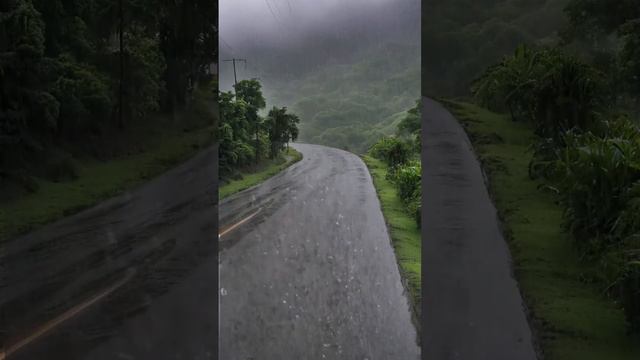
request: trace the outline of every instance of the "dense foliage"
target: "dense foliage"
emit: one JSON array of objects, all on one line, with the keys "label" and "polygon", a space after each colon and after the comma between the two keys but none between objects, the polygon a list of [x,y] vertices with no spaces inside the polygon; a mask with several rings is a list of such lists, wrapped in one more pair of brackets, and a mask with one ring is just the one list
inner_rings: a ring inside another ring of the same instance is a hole
[{"label": "dense foliage", "polygon": [[53,154],[62,154],[67,163],[80,154],[103,157],[109,144],[118,142],[131,124],[158,112],[172,113],[186,109],[195,85],[208,79],[208,68],[217,59],[217,2],[209,0],[179,1],[141,0],[6,0],[0,6],[0,175],[2,181],[35,175],[43,162],[49,162]]},{"label": "dense foliage", "polygon": [[371,154],[375,157],[386,162],[387,165],[392,168],[406,164],[411,155],[411,146],[406,142],[392,136],[388,137],[384,137],[372,146],[371,150]]},{"label": "dense foliage", "polygon": [[520,119],[532,122],[536,128],[536,134],[544,138],[550,138],[557,142],[563,133],[572,129],[586,129],[591,127],[595,121],[596,110],[601,108],[606,99],[601,72],[573,56],[568,55],[557,49],[533,49],[520,45],[513,56],[506,57],[502,62],[489,68],[482,76],[475,81],[472,91],[480,103],[493,110],[508,110],[514,121]]},{"label": "dense foliage", "polygon": [[238,169],[249,165],[256,164],[267,157],[272,159],[278,157],[288,143],[297,139],[299,119],[295,114],[288,113],[286,107],[279,108],[274,106],[264,118],[259,115],[259,111],[265,107],[266,103],[262,93],[260,82],[256,79],[241,80],[235,87],[236,95],[230,92],[220,92],[219,100],[221,120],[218,128],[219,150],[219,168],[223,177],[228,176]]},{"label": "dense foliage", "polygon": [[423,6],[428,9],[422,23],[422,60],[423,64],[422,81],[423,94],[443,96],[461,96],[469,94],[469,82],[478,76],[489,66],[501,60],[504,55],[512,53],[519,44],[526,43],[543,45],[557,43],[560,39],[557,32],[568,22],[561,11],[569,0],[431,0]]},{"label": "dense foliage", "polygon": [[387,177],[396,187],[399,198],[407,207],[408,212],[414,217],[419,227],[421,216],[421,176],[420,147],[415,145],[420,143],[421,102],[417,101],[415,107],[409,110],[398,126],[396,135],[381,138],[370,148],[369,153],[374,157],[385,162],[388,167]]},{"label": "dense foliage", "polygon": [[570,0],[565,10],[570,22],[563,32],[566,47],[519,46],[514,55],[506,57],[499,63],[490,67],[473,83],[472,92],[480,103],[494,110],[508,111],[514,121],[528,121],[535,127],[534,158],[530,166],[530,176],[544,178],[548,189],[554,190],[565,209],[565,222],[568,232],[581,250],[584,258],[599,265],[603,287],[622,302],[631,329],[640,331],[640,132],[637,113],[627,100],[638,97],[640,68],[640,4],[636,1]]}]

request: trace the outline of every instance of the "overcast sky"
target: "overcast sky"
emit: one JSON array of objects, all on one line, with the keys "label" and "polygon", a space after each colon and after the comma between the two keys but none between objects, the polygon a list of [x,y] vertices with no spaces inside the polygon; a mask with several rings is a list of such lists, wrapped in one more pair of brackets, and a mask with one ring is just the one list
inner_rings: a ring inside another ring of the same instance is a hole
[{"label": "overcast sky", "polygon": [[[249,63],[246,70],[242,64],[242,70],[246,76],[263,76],[266,68],[276,62],[279,66],[285,61],[291,61],[287,64],[290,68],[315,62],[314,67],[326,57],[338,58],[343,57],[371,44],[389,40],[415,42],[419,47],[420,21],[420,0],[219,0],[219,35],[220,55],[223,60],[232,57],[247,58]],[[221,88],[228,88],[233,75],[230,64],[220,63]]]},{"label": "overcast sky", "polygon": [[267,40],[289,40],[294,39],[303,33],[327,30],[337,22],[361,22],[369,11],[362,11],[379,8],[381,4],[407,0],[220,0],[219,5],[220,37],[229,45],[251,39],[257,38]]}]

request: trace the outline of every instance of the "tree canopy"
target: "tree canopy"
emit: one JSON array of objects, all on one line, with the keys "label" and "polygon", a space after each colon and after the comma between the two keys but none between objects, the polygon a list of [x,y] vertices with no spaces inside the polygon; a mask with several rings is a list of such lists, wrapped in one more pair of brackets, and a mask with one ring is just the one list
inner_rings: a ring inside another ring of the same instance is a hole
[{"label": "tree canopy", "polygon": [[0,6],[0,171],[3,176],[23,170],[47,155],[47,149],[60,148],[72,154],[90,149],[96,137],[105,137],[111,127],[125,128],[127,124],[159,111],[172,113],[188,106],[191,91],[197,83],[207,75],[207,68],[217,59],[217,2],[209,0],[179,1],[149,0],[6,0]]}]

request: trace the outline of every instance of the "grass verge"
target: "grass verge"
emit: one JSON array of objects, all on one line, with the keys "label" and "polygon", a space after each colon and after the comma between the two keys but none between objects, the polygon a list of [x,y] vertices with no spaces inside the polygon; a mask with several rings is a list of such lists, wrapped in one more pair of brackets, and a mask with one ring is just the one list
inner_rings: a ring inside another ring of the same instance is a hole
[{"label": "grass verge", "polygon": [[532,130],[527,124],[512,121],[506,116],[493,113],[471,104],[448,100],[439,100],[447,106],[466,129],[489,180],[489,189],[504,227],[514,261],[514,271],[521,290],[531,312],[530,317],[546,360],[559,360],[623,360],[640,359],[640,344],[627,334],[623,312],[619,305],[604,295],[601,286],[591,281],[595,266],[579,260],[579,256],[562,226],[562,208],[558,205],[554,194],[546,192],[539,187],[540,182],[528,178],[528,164],[532,156],[528,149],[534,137]]},{"label": "grass verge", "polygon": [[266,160],[257,167],[255,168],[241,170],[234,178],[225,184],[219,187],[219,201],[229,196],[258,184],[273,176],[302,159],[302,154],[294,149],[290,148],[285,151],[285,156],[274,160]]},{"label": "grass verge", "polygon": [[[0,204],[0,242],[9,239],[85,209],[145,182],[186,160],[213,143],[214,129],[211,119],[210,103],[202,102],[192,114],[181,114],[179,123],[166,119],[155,119],[167,123],[158,127],[146,129],[147,136],[140,139],[139,145],[142,149],[135,154],[108,160],[103,162],[92,159],[78,160],[78,178],[72,181],[54,182],[40,178],[34,179],[38,184],[37,191]],[[179,125],[186,123],[201,124],[188,130]]]},{"label": "grass verge", "polygon": [[415,323],[418,328],[420,324],[421,282],[421,234],[414,217],[407,213],[406,208],[397,193],[396,187],[385,177],[388,169],[386,163],[367,155],[361,156],[367,166],[372,177],[390,235],[402,276],[408,288]]}]

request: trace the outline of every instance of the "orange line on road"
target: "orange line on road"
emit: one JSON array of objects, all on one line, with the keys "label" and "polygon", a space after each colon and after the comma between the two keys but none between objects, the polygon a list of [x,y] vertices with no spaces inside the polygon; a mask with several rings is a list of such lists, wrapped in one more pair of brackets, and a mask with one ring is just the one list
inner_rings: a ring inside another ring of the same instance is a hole
[{"label": "orange line on road", "polygon": [[49,331],[63,323],[65,321],[77,315],[81,312],[110,294],[123,285],[132,278],[135,272],[135,269],[130,269],[126,276],[106,289],[84,302],[79,304],[68,310],[62,314],[39,327],[30,335],[10,346],[5,350],[0,350],[0,360],[4,360],[13,353],[32,342]]},{"label": "orange line on road", "polygon": [[240,221],[228,227],[223,231],[219,234],[219,238],[220,238],[231,231],[238,227],[252,218],[259,213],[262,209],[263,208],[260,208],[250,215],[246,217]]}]

